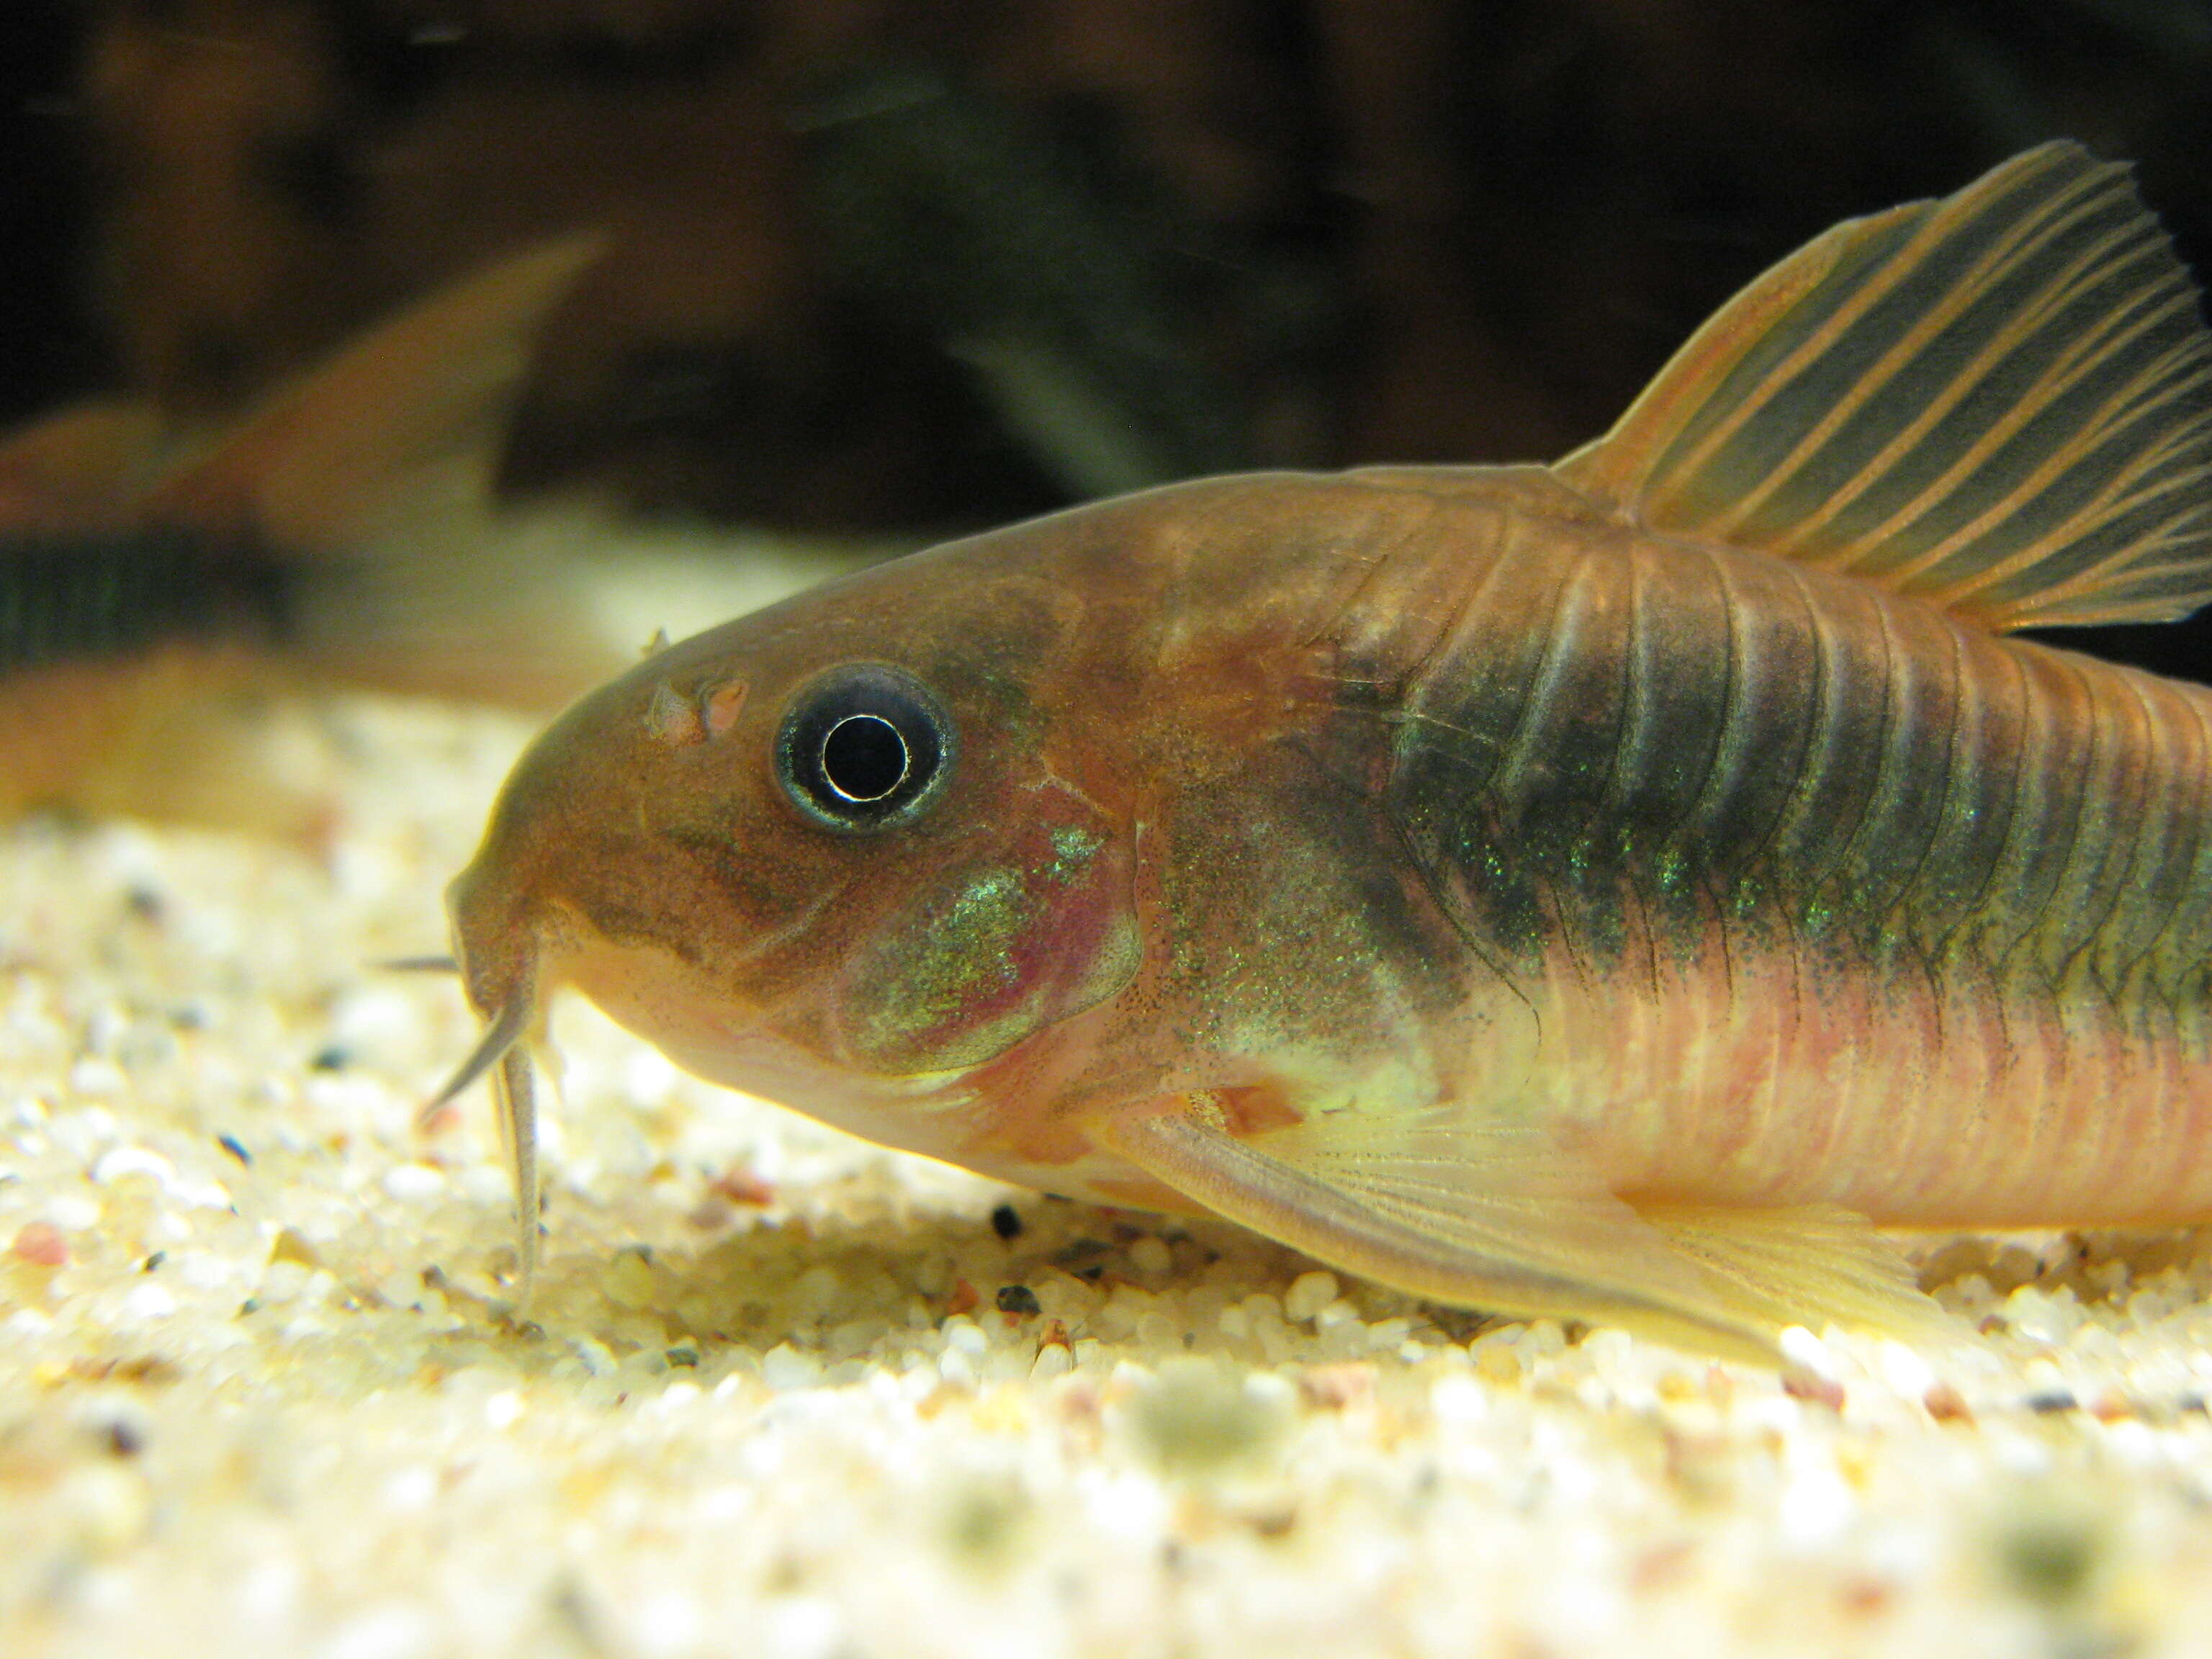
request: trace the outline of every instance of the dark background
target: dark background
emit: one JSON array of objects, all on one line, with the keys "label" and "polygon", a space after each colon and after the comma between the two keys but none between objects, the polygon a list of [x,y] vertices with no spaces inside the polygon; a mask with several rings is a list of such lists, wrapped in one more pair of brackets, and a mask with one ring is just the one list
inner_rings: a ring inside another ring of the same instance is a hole
[{"label": "dark background", "polygon": [[[535,236],[601,226],[616,250],[553,330],[509,459],[514,489],[581,481],[652,511],[827,528],[936,532],[1173,476],[1247,465],[1547,459],[1601,431],[1676,343],[1744,280],[1835,219],[1952,189],[2013,151],[2058,135],[2139,163],[2142,186],[2198,270],[2212,264],[2212,4],[2204,0],[1950,0],[1950,3],[1761,3],[1742,0],[17,0],[1,76],[0,416],[18,421],[94,388],[137,388],[185,416],[219,414],[405,299]],[[2195,628],[2112,632],[2104,646],[2201,678],[2209,635]]]}]

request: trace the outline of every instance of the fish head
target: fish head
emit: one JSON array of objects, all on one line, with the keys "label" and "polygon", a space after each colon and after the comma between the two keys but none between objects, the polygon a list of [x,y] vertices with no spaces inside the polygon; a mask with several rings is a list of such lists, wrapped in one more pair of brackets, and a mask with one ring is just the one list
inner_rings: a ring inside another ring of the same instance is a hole
[{"label": "fish head", "polygon": [[1118,671],[1074,586],[1055,580],[1049,558],[986,538],[866,572],[665,648],[568,709],[524,755],[499,797],[480,851],[449,890],[457,951],[471,1000],[487,1018],[517,1030],[554,987],[570,984],[692,1072],[896,1142],[914,1139],[850,1109],[888,1106],[993,1059],[1129,983],[1142,956],[1133,891],[1132,819],[1121,726],[1098,715]]}]

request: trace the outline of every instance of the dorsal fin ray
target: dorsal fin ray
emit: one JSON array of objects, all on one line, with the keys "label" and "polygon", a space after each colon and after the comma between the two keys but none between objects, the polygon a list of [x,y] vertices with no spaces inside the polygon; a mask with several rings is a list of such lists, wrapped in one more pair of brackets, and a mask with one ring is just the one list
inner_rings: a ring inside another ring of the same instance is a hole
[{"label": "dorsal fin ray", "polygon": [[2063,141],[2018,155],[1956,194],[1838,225],[1765,274],[1707,321],[1606,436],[1557,464],[1562,477],[1649,527],[1825,567],[1912,595],[1990,629],[2176,618],[2212,599],[2212,348],[2189,276],[2122,167]]}]

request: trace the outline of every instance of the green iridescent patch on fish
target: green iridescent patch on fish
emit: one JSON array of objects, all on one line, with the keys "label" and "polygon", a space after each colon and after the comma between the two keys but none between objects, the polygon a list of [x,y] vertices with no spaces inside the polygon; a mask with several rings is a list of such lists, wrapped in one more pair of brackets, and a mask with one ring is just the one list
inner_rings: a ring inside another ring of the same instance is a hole
[{"label": "green iridescent patch on fish", "polygon": [[1103,838],[1095,832],[1077,827],[1064,826],[1054,829],[1048,836],[1054,860],[1045,872],[1050,878],[1063,882],[1073,879],[1083,866],[1086,865],[1103,845]]},{"label": "green iridescent patch on fish", "polygon": [[857,1052],[888,1072],[907,1073],[975,1065],[1002,1052],[1040,1026],[1109,994],[1134,971],[1139,951],[1133,927],[1093,880],[1107,839],[1087,827],[1060,824],[1023,838],[1015,860],[974,866],[954,872],[885,930],[856,963],[846,1006],[851,1041]]},{"label": "green iridescent patch on fish", "polygon": [[1733,918],[1739,921],[1747,921],[1760,912],[1769,901],[1767,890],[1763,884],[1751,875],[1738,877],[1731,888],[1729,897],[1729,909]]},{"label": "green iridescent patch on fish", "polygon": [[[924,911],[911,931],[901,931],[863,971],[853,1007],[867,1050],[880,1055],[903,1054],[922,1045],[927,1035],[951,1023],[974,1006],[1018,986],[1020,975],[1009,950],[1030,914],[1020,876],[1006,868],[991,868],[957,884],[948,902]],[[988,1043],[986,1054],[1002,1045],[993,1026],[1019,1018],[1019,1010],[1010,1010],[998,1020],[969,1030],[964,1048]],[[960,1054],[939,1056],[945,1063],[960,1063]]]}]

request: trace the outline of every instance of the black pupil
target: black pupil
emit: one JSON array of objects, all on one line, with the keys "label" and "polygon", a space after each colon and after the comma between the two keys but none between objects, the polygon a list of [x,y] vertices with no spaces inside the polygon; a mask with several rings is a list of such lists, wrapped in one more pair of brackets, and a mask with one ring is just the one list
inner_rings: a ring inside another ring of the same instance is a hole
[{"label": "black pupil", "polygon": [[845,799],[857,803],[871,803],[888,798],[906,780],[910,766],[909,748],[895,725],[874,714],[854,714],[839,720],[823,738],[819,754],[823,777],[832,790]]}]

